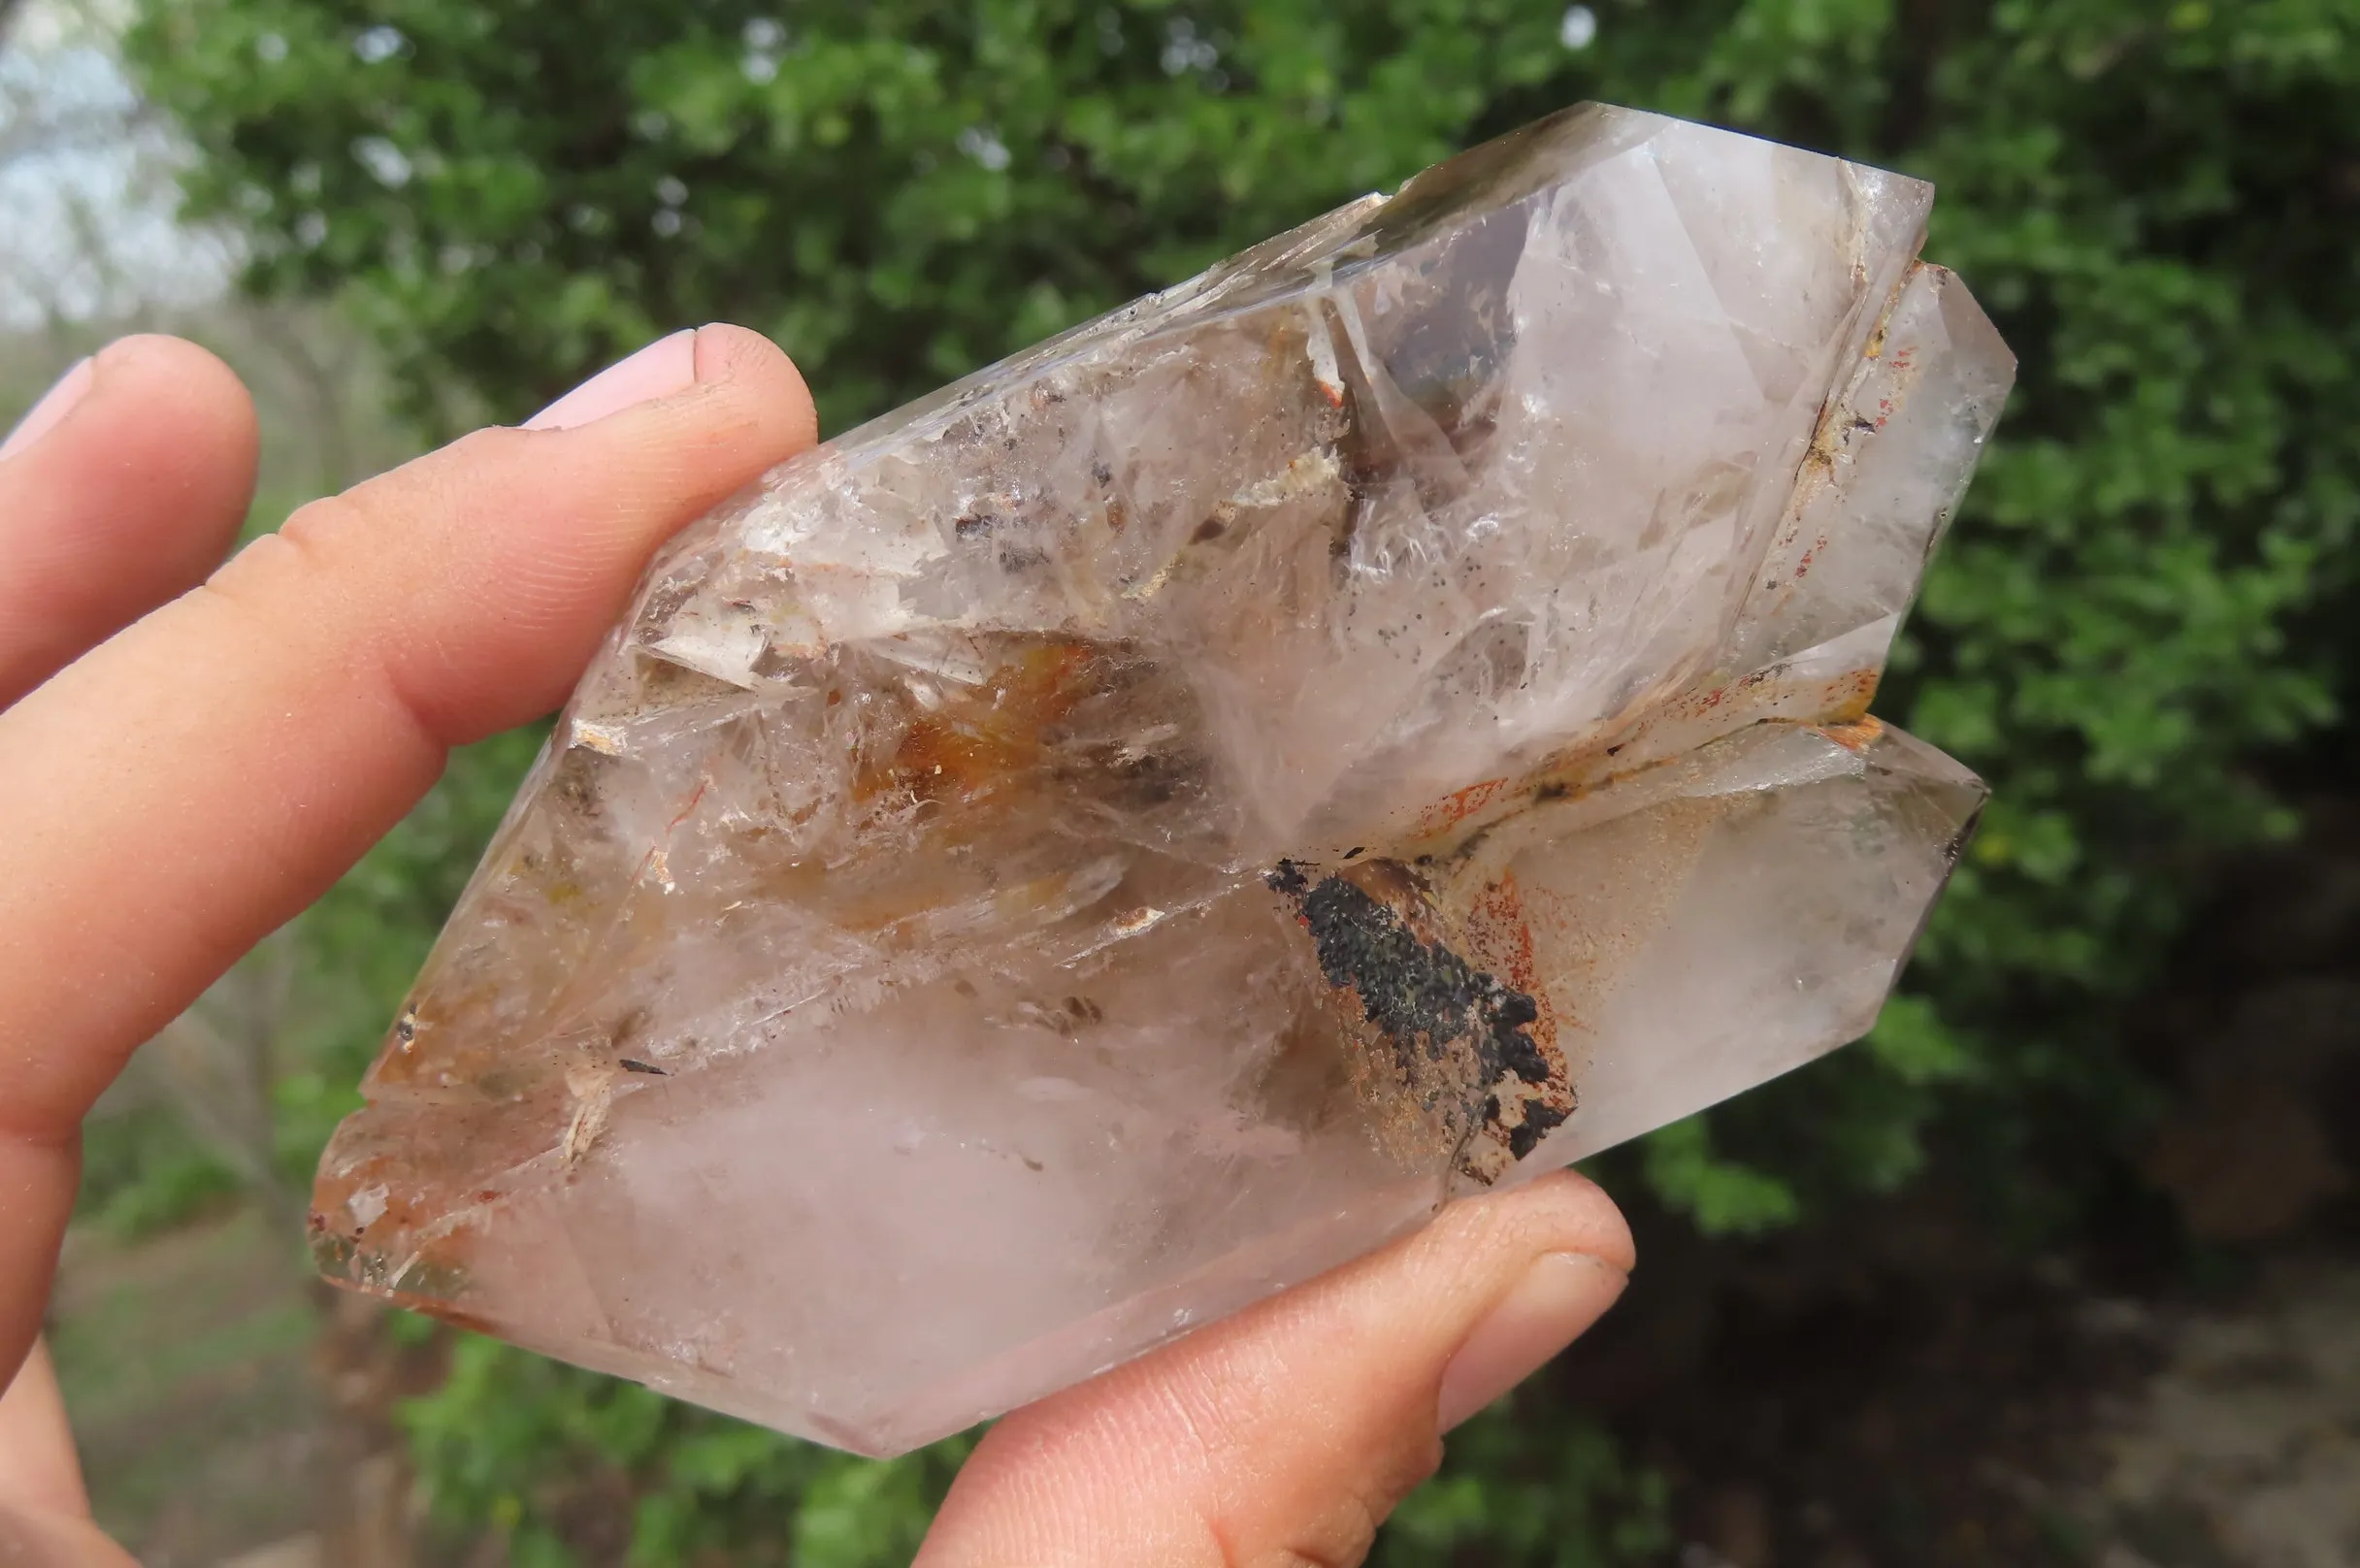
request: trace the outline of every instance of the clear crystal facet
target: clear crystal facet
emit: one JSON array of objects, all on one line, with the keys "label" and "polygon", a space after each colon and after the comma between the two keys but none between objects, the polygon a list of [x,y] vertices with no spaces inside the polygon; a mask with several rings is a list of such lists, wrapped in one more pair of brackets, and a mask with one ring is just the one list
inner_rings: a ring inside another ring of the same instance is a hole
[{"label": "clear crystal facet", "polygon": [[786,465],[671,544],[566,711],[321,1165],[313,1245],[329,1276],[771,1425],[869,1454],[901,1451],[1073,1381],[1416,1226],[1449,1196],[1562,1164],[1792,1068],[1868,1029],[1983,798],[1972,774],[1865,713],[1892,635],[2007,391],[2013,360],[1957,280],[1916,260],[1931,191],[1902,178],[1649,114],[1586,106],[1490,145],[987,371]]}]

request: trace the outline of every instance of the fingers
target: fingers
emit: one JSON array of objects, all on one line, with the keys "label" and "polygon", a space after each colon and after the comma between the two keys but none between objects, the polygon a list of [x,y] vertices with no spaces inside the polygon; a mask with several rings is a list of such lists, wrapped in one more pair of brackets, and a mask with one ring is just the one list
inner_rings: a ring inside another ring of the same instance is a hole
[{"label": "fingers", "polygon": [[38,1342],[0,1396],[0,1507],[12,1506],[68,1517],[86,1517],[89,1510],[78,1457],[54,1371],[44,1347]]},{"label": "fingers", "polygon": [[133,1559],[86,1519],[17,1508],[0,1499],[0,1562],[15,1568],[139,1568]]},{"label": "fingers", "polygon": [[250,400],[234,374],[210,352],[178,339],[146,335],[119,341],[67,374],[10,438],[0,461],[0,709],[98,641],[204,579],[228,550],[250,502],[257,453],[256,424]]},{"label": "fingers", "polygon": [[121,1568],[132,1561],[91,1522],[81,1472],[52,1368],[39,1344],[0,1396],[0,1563],[35,1568]]},{"label": "fingers", "polygon": [[687,521],[814,439],[813,411],[800,376],[774,346],[738,328],[708,328],[602,376],[603,394],[646,395],[650,363],[695,383],[617,411],[576,403],[542,421],[567,428],[486,431],[297,514],[280,534],[257,541],[206,584],[118,635],[0,716],[0,1368],[25,1347],[72,1189],[74,1127],[133,1046],[158,1029],[240,953],[301,909],[408,809],[439,773],[447,748],[552,708],[576,677],[655,545]]},{"label": "fingers", "polygon": [[1093,1568],[1105,1563],[1155,1563],[1161,1568],[1331,1568],[1360,1562],[1390,1509],[1439,1462],[1439,1432],[1499,1395],[1594,1322],[1619,1297],[1633,1259],[1629,1232],[1608,1197],[1587,1179],[1565,1171],[1512,1192],[1453,1205],[1423,1232],[1098,1379],[1006,1418],[988,1436],[957,1482],[918,1560],[919,1568]]}]

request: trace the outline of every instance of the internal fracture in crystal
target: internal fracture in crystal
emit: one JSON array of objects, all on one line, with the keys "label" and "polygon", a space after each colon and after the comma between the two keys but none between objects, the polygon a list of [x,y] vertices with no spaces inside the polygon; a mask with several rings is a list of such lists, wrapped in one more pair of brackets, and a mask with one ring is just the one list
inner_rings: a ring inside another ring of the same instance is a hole
[{"label": "internal fracture in crystal", "polygon": [[794,1432],[868,1453],[896,1453],[1074,1381],[1417,1226],[1445,1199],[1560,1165],[1748,1088],[1866,1031],[1952,863],[1983,791],[1950,760],[1866,715],[1889,644],[2007,392],[2013,360],[1956,278],[1916,259],[1932,192],[1903,178],[1655,116],[1588,106],[1528,127],[1040,346],[793,461],[672,542],[571,702],[321,1164],[313,1250],[330,1278]]}]

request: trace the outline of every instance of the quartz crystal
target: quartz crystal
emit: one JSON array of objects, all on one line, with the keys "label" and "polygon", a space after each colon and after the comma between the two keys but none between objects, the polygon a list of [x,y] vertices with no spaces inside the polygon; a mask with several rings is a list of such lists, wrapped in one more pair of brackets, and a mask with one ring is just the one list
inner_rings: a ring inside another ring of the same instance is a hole
[{"label": "quartz crystal", "polygon": [[670,544],[578,690],[460,904],[320,1169],[311,1240],[330,1278],[793,1433],[873,1454],[900,1452],[1082,1378],[1415,1227],[1447,1199],[1562,1165],[1798,1065],[1869,1029],[1983,800],[1971,773],[1866,713],[1888,645],[2006,394],[2013,359],[1957,279],[1916,259],[1932,192],[1909,179],[1654,115],[1584,106],[1475,149],[790,461]]}]

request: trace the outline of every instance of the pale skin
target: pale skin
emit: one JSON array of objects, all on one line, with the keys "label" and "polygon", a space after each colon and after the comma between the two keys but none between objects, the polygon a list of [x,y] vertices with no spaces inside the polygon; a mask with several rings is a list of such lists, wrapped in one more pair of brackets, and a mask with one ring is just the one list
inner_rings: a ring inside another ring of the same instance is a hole
[{"label": "pale skin", "polygon": [[[131,1562],[93,1526],[63,1402],[37,1336],[78,1179],[80,1122],[133,1052],[249,947],[317,897],[436,780],[449,749],[556,707],[661,539],[815,435],[803,381],[778,349],[742,328],[710,327],[671,337],[596,378],[522,428],[486,430],[311,507],[222,565],[249,501],[257,451],[254,411],[235,375],[200,348],[168,338],[124,339],[72,374],[0,449],[0,1560],[58,1566]],[[1569,1172],[1452,1207],[1423,1232],[998,1423],[959,1478],[919,1559],[922,1568],[1297,1568],[1360,1562],[1385,1514],[1438,1462],[1443,1433],[1541,1364],[1612,1306],[1634,1260],[1627,1227],[1597,1187]]]}]

